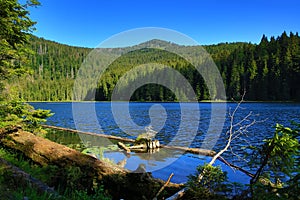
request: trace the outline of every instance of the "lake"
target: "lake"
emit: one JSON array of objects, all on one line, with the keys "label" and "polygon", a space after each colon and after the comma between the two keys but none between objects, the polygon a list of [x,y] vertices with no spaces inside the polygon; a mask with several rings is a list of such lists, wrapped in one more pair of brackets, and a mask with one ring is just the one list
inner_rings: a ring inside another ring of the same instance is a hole
[{"label": "lake", "polygon": [[[138,134],[145,132],[144,128],[150,124],[157,133],[155,136],[162,144],[174,144],[180,146],[186,146],[198,148],[203,147],[210,148],[217,151],[223,148],[226,143],[226,132],[230,124],[230,115],[227,113],[233,113],[237,103],[135,103],[135,102],[127,104],[119,101],[114,109],[122,112],[114,113],[110,102],[85,102],[72,104],[71,102],[55,103],[41,103],[35,102],[30,104],[36,108],[52,110],[55,114],[49,118],[46,124],[56,126],[80,130],[89,132],[100,133],[135,139]],[[289,126],[291,121],[300,122],[300,103],[243,103],[234,115],[234,124],[242,120],[245,126],[253,122],[252,126],[248,127],[242,136],[232,142],[232,149],[235,154],[235,156],[230,152],[226,152],[223,157],[227,160],[245,168],[251,171],[247,166],[245,159],[239,158],[244,156],[244,151],[242,147],[250,145],[259,145],[263,139],[273,136],[274,130],[274,126],[278,123]],[[210,158],[204,156],[176,151],[169,151],[163,149],[157,152],[147,153],[132,153],[129,157],[118,151],[112,151],[104,152],[104,156],[111,159],[117,163],[126,160],[125,168],[134,170],[141,164],[145,165],[147,171],[151,171],[154,176],[166,180],[172,172],[175,174],[171,181],[178,183],[185,182],[188,175],[195,172],[197,166],[205,162],[209,162]],[[242,183],[249,183],[249,177],[238,171],[233,172],[232,169],[218,161],[215,165],[221,165],[222,169],[228,172],[229,180]],[[100,141],[98,146],[105,145],[109,145],[111,141]],[[85,143],[90,142],[84,136],[80,136],[81,140]],[[225,123],[221,123],[224,116]],[[194,110],[199,109],[199,113]],[[221,111],[225,108],[225,112]],[[128,113],[124,112],[128,109]]]}]

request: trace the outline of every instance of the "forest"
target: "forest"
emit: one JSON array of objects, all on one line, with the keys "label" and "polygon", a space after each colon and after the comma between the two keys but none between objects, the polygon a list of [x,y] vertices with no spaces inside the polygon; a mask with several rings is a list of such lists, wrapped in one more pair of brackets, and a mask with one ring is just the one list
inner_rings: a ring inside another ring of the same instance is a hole
[{"label": "forest", "polygon": [[[254,101],[300,101],[300,38],[298,33],[289,33],[283,32],[281,36],[267,38],[264,34],[259,44],[255,44],[239,42],[233,43],[222,43],[215,45],[208,45],[203,47],[211,56],[218,68],[223,79],[227,100],[239,99],[246,90],[245,100]],[[28,54],[30,74],[25,77],[19,78],[15,77],[10,80],[10,85],[18,89],[19,97],[27,101],[71,101],[74,82],[80,67],[88,55],[93,49],[88,48],[76,47],[61,44],[31,35],[28,46],[35,54]],[[96,86],[87,86],[82,93],[86,95],[82,100],[89,100],[106,101],[111,99],[111,95],[118,80],[127,72],[135,66],[148,63],[157,63],[169,66],[180,72],[190,83],[196,94],[198,101],[219,99],[219,97],[210,95],[202,77],[188,61],[183,58],[168,51],[168,48],[176,49],[176,51],[194,53],[201,52],[201,46],[182,46],[168,42],[157,40],[152,40],[136,46],[110,49],[101,49],[108,59],[112,56],[119,56],[106,70],[104,74],[96,80]],[[174,101],[178,100],[174,92],[163,86],[152,84],[148,84],[137,89],[131,97],[131,101]],[[131,81],[139,77],[131,77]],[[164,49],[158,47],[168,46]],[[91,70],[86,73],[93,73]],[[154,48],[144,48],[149,46]]]}]

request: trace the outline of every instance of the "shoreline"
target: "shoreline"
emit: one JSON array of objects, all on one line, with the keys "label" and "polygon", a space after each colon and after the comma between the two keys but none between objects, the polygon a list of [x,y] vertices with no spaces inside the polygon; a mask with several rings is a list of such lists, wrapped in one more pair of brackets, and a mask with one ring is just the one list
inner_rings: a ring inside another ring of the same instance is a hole
[{"label": "shoreline", "polygon": [[[201,103],[237,103],[240,101],[227,101],[215,100],[217,101],[211,100],[203,100],[198,102],[194,101],[192,102],[188,102],[182,101],[184,102],[174,101],[130,101],[130,103]],[[110,102],[119,103],[124,103],[129,101],[73,101],[69,100],[71,101],[24,101],[27,103],[112,103]],[[291,103],[300,104],[300,101],[244,101],[241,103]]]}]

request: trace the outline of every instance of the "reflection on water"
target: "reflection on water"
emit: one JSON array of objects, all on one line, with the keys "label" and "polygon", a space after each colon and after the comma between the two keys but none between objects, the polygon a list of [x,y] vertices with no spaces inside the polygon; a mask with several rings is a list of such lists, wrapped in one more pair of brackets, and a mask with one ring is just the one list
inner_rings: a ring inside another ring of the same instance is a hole
[{"label": "reflection on water", "polygon": [[[208,158],[190,154],[185,154],[181,156],[182,152],[175,151],[173,152],[166,152],[162,151],[150,154],[138,154],[132,153],[129,158],[119,151],[106,151],[103,156],[114,160],[117,163],[126,160],[125,167],[131,170],[135,170],[139,164],[145,164],[147,170],[152,171],[153,175],[158,177],[167,179],[172,171],[175,175],[171,180],[175,182],[184,182],[187,175],[195,172],[197,166],[207,161]],[[235,116],[236,121],[240,120],[244,117],[251,111],[253,113],[249,120],[263,121],[258,123],[248,129],[247,138],[243,138],[253,145],[257,145],[264,139],[273,135],[275,123],[280,123],[289,127],[291,120],[300,123],[300,104],[292,103],[244,103]],[[87,109],[82,109],[80,115],[82,119],[77,125],[83,130],[88,132],[101,133],[135,139],[134,134],[128,135],[119,128],[115,122],[111,111],[111,107],[110,103],[98,102],[95,105],[97,120],[93,122],[86,120],[89,116],[90,111]],[[31,103],[35,108],[48,109],[52,110],[56,114],[49,118],[47,124],[57,126],[74,129],[75,126],[72,114],[72,103]],[[162,103],[161,105],[165,108],[167,116],[166,123],[155,137],[163,144],[167,144],[173,139],[179,128],[181,116],[179,103]],[[64,136],[61,134],[48,135],[49,139],[65,144],[73,145],[73,147],[83,149],[87,147],[111,145],[113,142],[109,140],[100,140],[99,137],[89,137],[85,135],[75,136],[74,135]],[[191,147],[200,147],[207,132],[210,121],[215,119],[211,119],[211,103],[200,103],[200,120],[197,134],[192,142]],[[130,113],[134,122],[140,126],[148,126],[150,123],[149,110],[153,103],[130,103]],[[231,179],[241,182],[248,180],[238,172],[234,173],[227,167],[222,164],[222,168],[229,171],[229,175]],[[244,153],[242,147],[249,144],[239,141],[233,141],[233,150],[242,157]],[[224,124],[222,136],[214,148],[217,151],[225,146],[226,141],[223,136],[229,125],[228,121]],[[241,166],[246,166],[245,162],[240,160],[227,151],[224,156],[227,160]],[[194,128],[195,124],[184,127],[186,136],[181,136],[182,140],[176,141],[183,146],[186,142],[185,138],[189,136],[189,130]],[[227,107],[232,109],[237,105],[233,103],[228,103]],[[220,126],[220,124],[215,124],[215,126]],[[99,124],[96,127],[94,123]],[[101,130],[98,129],[100,124]],[[138,131],[133,129],[132,132]]]},{"label": "reflection on water", "polygon": [[[165,180],[167,180],[170,174],[175,173],[171,181],[175,183],[182,183],[187,181],[187,176],[196,172],[196,167],[210,161],[210,157],[202,156],[189,153],[184,153],[180,150],[164,149],[157,149],[157,150],[145,153],[136,153],[132,152],[129,154],[125,153],[117,147],[116,142],[111,140],[108,144],[107,139],[99,137],[68,132],[49,129],[47,129],[47,138],[58,143],[65,145],[96,157],[99,159],[105,160],[109,159],[113,163],[120,165],[131,171],[135,171],[143,163],[147,171],[152,172],[153,176]],[[243,183],[249,183],[249,178],[240,172],[233,172],[231,168],[218,161],[215,164],[221,165],[222,169],[228,172],[229,178],[231,181]],[[84,143],[80,138],[85,136]]]}]

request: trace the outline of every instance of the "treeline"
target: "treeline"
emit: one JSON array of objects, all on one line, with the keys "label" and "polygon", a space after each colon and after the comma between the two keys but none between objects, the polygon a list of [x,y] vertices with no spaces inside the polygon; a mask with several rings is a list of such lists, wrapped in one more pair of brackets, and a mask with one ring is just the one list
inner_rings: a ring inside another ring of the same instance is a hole
[{"label": "treeline", "polygon": [[[203,46],[210,53],[214,61],[219,69],[225,86],[227,99],[238,99],[246,91],[246,100],[280,101],[285,100],[300,101],[300,37],[296,34],[284,32],[281,36],[268,38],[263,36],[260,43],[256,45],[249,43],[224,43],[216,45]],[[93,49],[77,47],[72,47],[32,36],[31,40],[30,47],[36,54],[30,57],[30,64],[32,71],[31,75],[24,79],[15,79],[11,82],[19,88],[19,96],[28,101],[57,101],[72,100],[72,92],[75,78],[81,65],[89,53]],[[111,49],[101,49],[109,60],[110,56],[122,55],[112,63],[99,80],[95,80],[97,88],[95,92],[96,96],[91,95],[94,88],[90,88],[86,87],[83,92],[86,96],[85,100],[110,100],[113,89],[121,77],[136,66],[148,63],[156,63],[169,66],[177,70],[189,81],[195,92],[198,100],[203,100],[212,98],[217,99],[219,98],[217,94],[213,95],[209,93],[205,84],[201,76],[190,63],[183,58],[173,53],[169,53],[168,48],[162,49],[156,48],[164,45],[166,42],[154,40],[134,47]],[[139,88],[133,94],[130,100],[139,101],[173,101],[177,99],[176,95],[183,94],[179,91],[172,91],[167,88],[153,84],[149,84]],[[192,57],[198,56],[197,52],[201,51],[201,47],[195,46],[181,46],[169,43],[170,48],[175,49],[179,52],[187,53]],[[138,74],[125,78],[127,85],[122,85],[125,92],[127,87],[132,87],[132,80],[148,75],[158,69],[150,66],[142,74]],[[159,77],[161,78],[172,79],[172,77]],[[152,48],[147,49],[142,47],[149,47],[149,43]],[[93,73],[91,70],[85,73]],[[176,85],[176,81],[172,84]]]},{"label": "treeline", "polygon": [[[199,99],[205,99],[209,98],[208,94],[203,91],[207,89],[206,88],[203,80],[194,67],[182,57],[165,50],[154,48],[141,48],[143,49],[128,52],[114,61],[104,73],[97,86],[96,95],[96,100],[111,100],[113,90],[117,91],[118,100],[126,100],[125,97],[129,91],[135,91],[131,97],[131,101],[174,101],[179,100],[180,96],[185,99],[182,95],[187,91],[179,91],[180,89],[185,90],[188,88],[182,88],[182,85],[178,85],[179,82],[175,76],[166,66],[176,70],[185,77],[194,89],[198,88],[199,90],[197,94]],[[152,81],[156,82],[163,81],[169,88],[156,84],[151,83],[139,87],[140,85]],[[119,82],[122,76],[123,81]],[[118,88],[115,87],[118,82]],[[172,87],[175,91],[171,91]],[[140,67],[137,69],[134,67]]]},{"label": "treeline", "polygon": [[245,44],[236,49],[225,59],[216,59],[217,64],[219,67],[222,74],[224,74],[223,79],[226,86],[226,93],[229,98],[242,94],[245,89],[246,91],[246,100],[253,100],[290,101],[300,101],[300,39],[298,33],[294,34],[290,32],[289,36],[284,32],[280,37],[276,38],[272,37],[269,39],[264,35],[258,45]]}]

